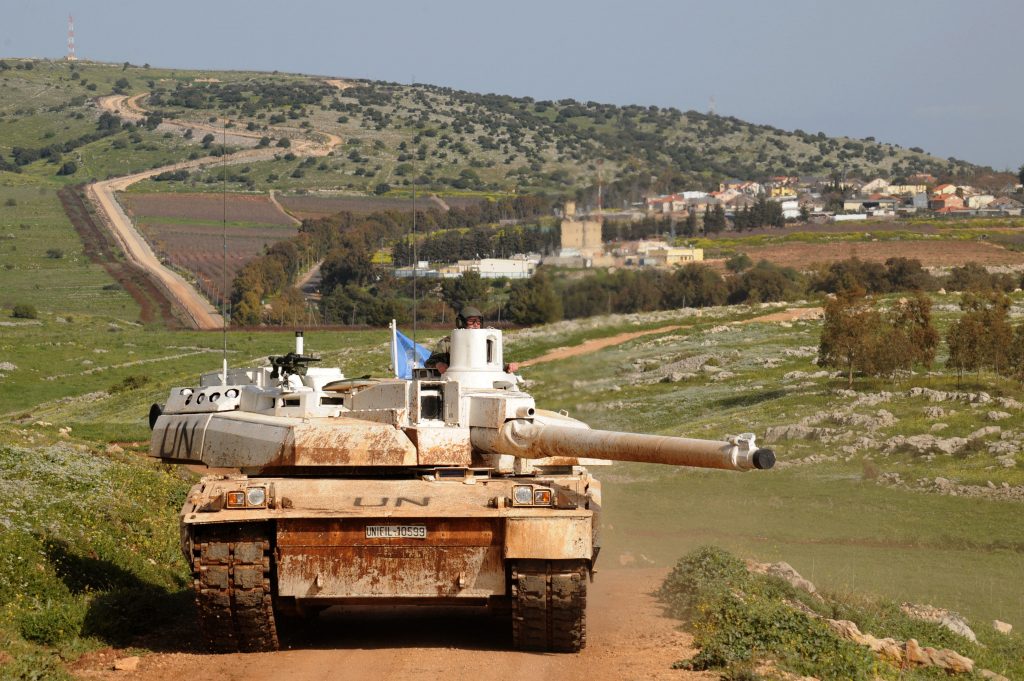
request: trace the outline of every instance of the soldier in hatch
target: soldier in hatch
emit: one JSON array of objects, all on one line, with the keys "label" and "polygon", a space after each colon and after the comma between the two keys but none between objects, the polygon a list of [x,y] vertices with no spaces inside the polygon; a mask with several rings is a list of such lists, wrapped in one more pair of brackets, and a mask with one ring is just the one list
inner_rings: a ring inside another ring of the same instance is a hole
[{"label": "soldier in hatch", "polygon": [[[434,351],[426,361],[425,366],[429,368],[436,368],[442,375],[446,372],[450,364],[450,336],[446,336],[439,341]],[[482,328],[483,316],[480,310],[473,306],[469,305],[462,308],[456,319],[456,328],[477,329]],[[518,370],[519,366],[517,362],[510,362],[505,365],[504,370],[509,373],[513,373]]]}]

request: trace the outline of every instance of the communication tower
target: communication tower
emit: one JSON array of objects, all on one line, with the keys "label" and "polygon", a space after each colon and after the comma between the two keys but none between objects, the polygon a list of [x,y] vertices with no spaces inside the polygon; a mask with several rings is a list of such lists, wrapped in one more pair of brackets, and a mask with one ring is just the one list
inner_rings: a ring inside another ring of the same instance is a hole
[{"label": "communication tower", "polygon": [[68,19],[67,44],[68,53],[67,51],[66,61],[72,62],[77,60],[75,49],[74,24],[73,16],[69,14]]}]

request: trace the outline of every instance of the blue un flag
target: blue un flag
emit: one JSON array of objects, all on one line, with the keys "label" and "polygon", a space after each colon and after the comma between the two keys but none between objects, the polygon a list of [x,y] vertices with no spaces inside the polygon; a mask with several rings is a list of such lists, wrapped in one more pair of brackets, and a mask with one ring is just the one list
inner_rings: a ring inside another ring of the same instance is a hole
[{"label": "blue un flag", "polygon": [[422,367],[432,353],[429,349],[415,342],[393,327],[394,332],[393,339],[393,354],[395,366],[395,373],[397,378],[412,379],[412,368],[417,367]]}]

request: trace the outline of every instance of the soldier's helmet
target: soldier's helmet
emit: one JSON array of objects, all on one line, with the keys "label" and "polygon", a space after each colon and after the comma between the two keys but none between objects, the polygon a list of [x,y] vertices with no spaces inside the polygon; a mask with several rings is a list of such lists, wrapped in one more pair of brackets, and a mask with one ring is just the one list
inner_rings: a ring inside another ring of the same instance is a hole
[{"label": "soldier's helmet", "polygon": [[461,309],[457,317],[457,328],[466,328],[466,323],[469,318],[476,317],[483,321],[483,314],[479,309],[471,305],[467,305]]}]

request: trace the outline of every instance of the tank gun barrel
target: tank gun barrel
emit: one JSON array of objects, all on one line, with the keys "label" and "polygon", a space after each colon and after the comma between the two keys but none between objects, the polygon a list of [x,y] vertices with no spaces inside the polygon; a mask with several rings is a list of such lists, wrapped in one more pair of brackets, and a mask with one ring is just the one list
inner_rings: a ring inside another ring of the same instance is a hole
[{"label": "tank gun barrel", "polygon": [[538,423],[517,419],[505,422],[499,429],[483,428],[472,428],[471,435],[473,447],[486,452],[511,455],[531,459],[554,457],[596,458],[623,461],[733,470],[770,469],[776,463],[773,450],[757,448],[752,432],[721,441],[608,431]]}]

